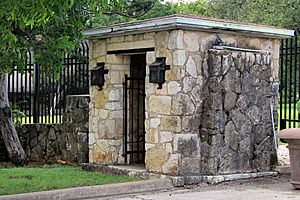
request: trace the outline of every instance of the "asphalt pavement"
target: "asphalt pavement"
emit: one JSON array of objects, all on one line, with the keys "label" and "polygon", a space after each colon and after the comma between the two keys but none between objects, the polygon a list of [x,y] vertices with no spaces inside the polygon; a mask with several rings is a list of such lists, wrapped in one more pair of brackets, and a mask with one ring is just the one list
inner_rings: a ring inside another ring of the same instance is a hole
[{"label": "asphalt pavement", "polygon": [[277,177],[268,177],[245,180],[235,181],[230,182],[222,183],[215,185],[201,184],[197,186],[187,189],[180,188],[175,190],[169,191],[151,192],[143,194],[137,194],[121,196],[110,198],[106,198],[112,200],[296,200],[300,199],[300,190],[296,190],[290,185],[289,180],[289,175],[280,175]]}]

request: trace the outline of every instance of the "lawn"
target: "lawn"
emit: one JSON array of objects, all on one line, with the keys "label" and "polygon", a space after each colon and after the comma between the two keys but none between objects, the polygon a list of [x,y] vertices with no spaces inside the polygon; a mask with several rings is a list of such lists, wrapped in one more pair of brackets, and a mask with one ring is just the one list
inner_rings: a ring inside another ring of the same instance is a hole
[{"label": "lawn", "polygon": [[66,166],[55,165],[49,166],[50,165],[45,166],[32,168],[22,167],[18,168],[14,167],[5,168],[0,166],[0,195],[4,195],[44,191],[82,186],[97,185],[126,182],[139,180],[139,179],[121,176],[112,176],[101,173],[81,171],[80,167]]}]

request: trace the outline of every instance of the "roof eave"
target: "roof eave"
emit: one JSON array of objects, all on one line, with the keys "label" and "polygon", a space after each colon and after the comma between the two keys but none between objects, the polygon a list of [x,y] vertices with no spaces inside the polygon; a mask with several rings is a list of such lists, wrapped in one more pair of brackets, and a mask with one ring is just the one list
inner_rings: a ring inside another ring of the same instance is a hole
[{"label": "roof eave", "polygon": [[245,35],[254,35],[259,37],[278,38],[280,39],[289,38],[295,35],[293,30],[282,29],[262,26],[249,25],[245,24],[239,24],[227,22],[221,22],[206,20],[189,18],[185,17],[172,17],[156,20],[150,20],[145,22],[133,24],[126,24],[107,27],[102,28],[98,29],[91,29],[84,32],[84,35],[90,38],[104,38],[123,35],[144,33],[149,32],[178,29],[183,29],[204,30],[212,32],[224,32],[228,33],[233,32]]}]

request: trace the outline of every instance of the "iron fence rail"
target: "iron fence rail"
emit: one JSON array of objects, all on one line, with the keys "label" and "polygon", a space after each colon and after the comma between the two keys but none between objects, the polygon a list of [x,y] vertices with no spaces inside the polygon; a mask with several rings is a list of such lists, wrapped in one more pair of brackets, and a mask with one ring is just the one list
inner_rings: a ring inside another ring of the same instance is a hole
[{"label": "iron fence rail", "polygon": [[59,72],[59,78],[57,79],[54,74],[54,68],[50,67],[42,69],[39,64],[34,62],[32,58],[33,57],[32,52],[28,52],[26,67],[21,71],[16,65],[13,70],[8,79],[9,95],[9,99],[13,108],[19,110],[25,114],[25,117],[22,117],[22,123],[62,123],[62,116],[65,111],[66,105],[66,95],[72,95],[89,94],[89,78],[88,61],[89,49],[88,42],[85,41],[81,43],[79,48],[75,50],[72,55],[65,54],[64,59],[64,66],[63,70]]},{"label": "iron fence rail", "polygon": [[298,112],[299,106],[296,105],[299,100],[300,88],[300,60],[299,55],[300,57],[299,33],[300,29],[296,29],[294,37],[287,39],[282,40],[281,44],[280,53],[280,102],[279,107],[280,109],[279,113],[280,121],[280,130],[287,128],[295,128],[299,126],[300,121]]}]

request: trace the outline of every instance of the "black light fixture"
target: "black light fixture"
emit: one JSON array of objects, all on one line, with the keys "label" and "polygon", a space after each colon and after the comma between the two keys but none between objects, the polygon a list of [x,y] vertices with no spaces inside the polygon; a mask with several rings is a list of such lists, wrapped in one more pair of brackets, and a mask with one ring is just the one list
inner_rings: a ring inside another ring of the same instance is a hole
[{"label": "black light fixture", "polygon": [[104,69],[105,63],[97,63],[97,66],[92,69],[91,70],[91,85],[93,86],[97,86],[101,89],[98,90],[102,90],[103,85],[104,87],[105,79],[104,74],[107,74],[108,72],[109,71]]},{"label": "black light fixture", "polygon": [[158,89],[160,89],[162,88],[162,84],[165,83],[165,72],[166,70],[170,70],[170,65],[166,65],[166,58],[164,57],[160,57],[156,58],[156,61],[149,66],[150,73],[149,78],[149,82],[152,83],[157,83],[159,85]]}]

